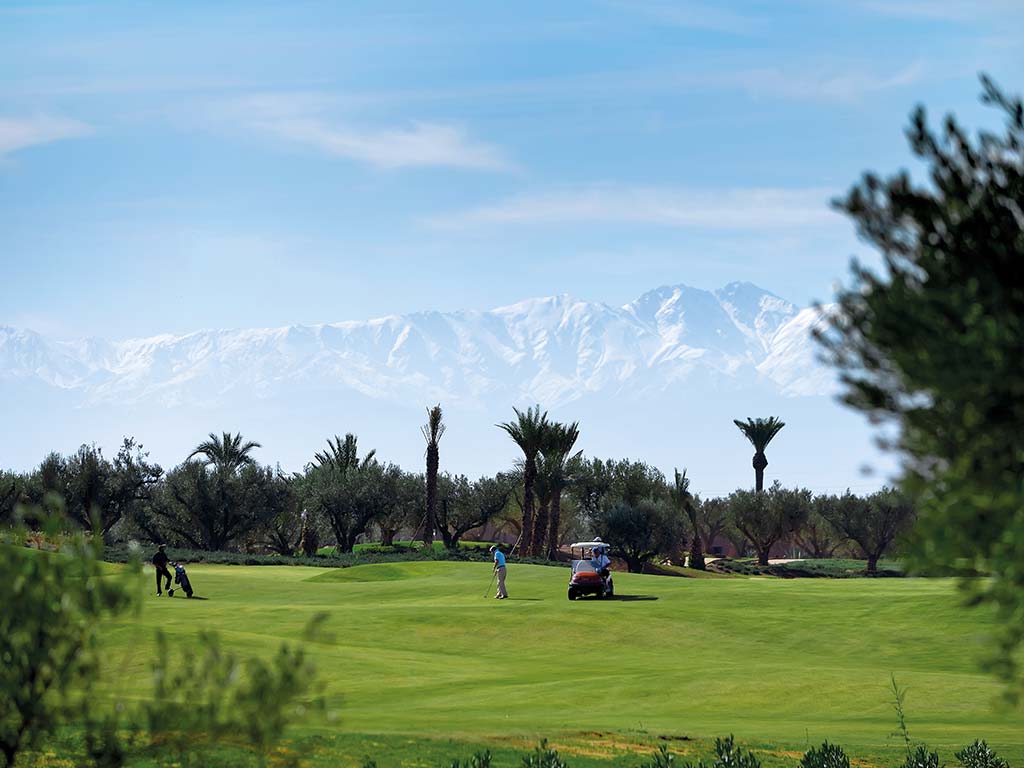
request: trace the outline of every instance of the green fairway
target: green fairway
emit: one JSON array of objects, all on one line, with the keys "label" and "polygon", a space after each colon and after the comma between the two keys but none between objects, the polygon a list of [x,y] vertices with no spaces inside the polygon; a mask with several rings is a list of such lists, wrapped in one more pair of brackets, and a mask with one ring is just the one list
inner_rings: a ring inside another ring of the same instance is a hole
[{"label": "green fairway", "polygon": [[912,738],[928,742],[951,762],[951,750],[980,737],[1016,762],[1024,756],[1022,712],[998,712],[991,706],[1000,688],[975,664],[987,631],[985,614],[960,608],[952,581],[915,579],[785,580],[761,578],[688,579],[616,574],[617,601],[567,601],[565,569],[512,565],[509,570],[510,601],[484,598],[491,570],[485,563],[413,562],[330,569],[294,567],[192,566],[189,571],[200,600],[158,598],[147,593],[140,618],[121,622],[107,634],[111,662],[121,670],[116,689],[123,695],[148,691],[153,630],[159,627],[183,641],[202,628],[219,630],[233,648],[244,654],[270,654],[282,639],[296,639],[311,614],[328,611],[331,640],[317,645],[317,661],[340,721],[307,726],[352,747],[356,762],[376,742],[389,755],[403,739],[446,738],[467,745],[527,744],[542,736],[573,747],[585,759],[589,742],[599,749],[655,743],[662,736],[703,739],[732,732],[745,743],[796,751],[827,738],[843,745],[853,757],[873,758],[897,754],[889,674],[908,689],[906,708]]}]

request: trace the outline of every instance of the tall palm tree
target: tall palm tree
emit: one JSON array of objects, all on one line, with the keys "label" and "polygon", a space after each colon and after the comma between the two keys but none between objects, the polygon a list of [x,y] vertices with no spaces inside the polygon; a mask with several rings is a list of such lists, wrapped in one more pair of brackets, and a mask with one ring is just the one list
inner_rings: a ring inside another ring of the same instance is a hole
[{"label": "tall palm tree", "polygon": [[674,473],[674,485],[671,491],[673,501],[677,508],[685,514],[690,523],[692,531],[692,537],[689,558],[690,567],[699,570],[705,570],[705,566],[699,526],[697,507],[697,501],[689,490],[690,480],[686,476],[685,467],[681,474],[677,468]]},{"label": "tall palm tree", "polygon": [[339,470],[343,473],[352,468],[365,468],[373,462],[376,453],[375,449],[370,451],[360,460],[358,456],[358,439],[353,433],[347,433],[343,441],[335,434],[333,441],[328,439],[328,450],[316,453],[314,459],[316,464],[321,467],[331,467]]},{"label": "tall palm tree", "polygon": [[442,419],[442,410],[439,404],[432,408],[428,408],[428,423],[420,428],[427,445],[426,452],[426,517],[423,524],[423,545],[430,546],[433,542],[433,533],[437,523],[436,507],[437,503],[437,481],[439,466],[439,442],[446,428]]},{"label": "tall palm tree", "polygon": [[578,422],[567,424],[555,423],[551,425],[538,459],[538,480],[543,479],[544,492],[537,495],[542,501],[543,516],[547,518],[543,526],[539,515],[535,528],[537,532],[534,538],[534,556],[545,556],[549,559],[554,559],[558,546],[558,537],[560,526],[560,506],[562,494],[571,480],[572,468],[577,462],[582,452],[572,455],[571,452],[579,437],[579,427]]},{"label": "tall palm tree", "polygon": [[734,419],[735,424],[755,448],[752,464],[755,471],[756,491],[763,491],[764,470],[768,464],[764,451],[772,440],[786,424],[774,416],[766,419],[760,418],[754,419],[748,418],[745,423]]},{"label": "tall palm tree", "polygon": [[516,420],[495,425],[505,431],[523,452],[523,483],[524,487],[522,529],[521,536],[525,546],[532,542],[534,530],[534,488],[537,472],[536,458],[544,443],[545,436],[550,427],[546,411],[541,413],[540,406],[537,405],[523,412],[515,408]]},{"label": "tall palm tree", "polygon": [[243,441],[240,432],[233,435],[229,432],[223,432],[221,438],[211,432],[206,440],[199,444],[187,457],[186,461],[198,456],[204,456],[206,465],[213,465],[218,472],[232,474],[244,466],[255,463],[255,459],[249,455],[252,450],[262,447],[260,443],[253,441]]}]

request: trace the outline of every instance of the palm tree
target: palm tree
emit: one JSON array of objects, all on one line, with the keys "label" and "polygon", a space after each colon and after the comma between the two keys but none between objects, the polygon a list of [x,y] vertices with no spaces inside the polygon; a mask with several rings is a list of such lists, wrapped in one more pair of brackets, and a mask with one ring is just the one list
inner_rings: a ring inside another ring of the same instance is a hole
[{"label": "palm tree", "polygon": [[677,508],[685,514],[689,520],[693,532],[689,556],[689,567],[699,570],[705,570],[705,567],[698,520],[696,501],[689,489],[690,481],[686,476],[685,467],[681,474],[676,468],[674,475],[674,486],[671,491],[673,501]]},{"label": "palm tree", "polygon": [[423,541],[424,545],[429,546],[433,544],[433,534],[437,519],[436,513],[437,497],[437,481],[439,466],[439,442],[445,430],[445,426],[442,420],[442,410],[439,404],[427,410],[428,414],[428,423],[420,428],[427,445],[426,454],[426,517],[424,523]]},{"label": "palm tree", "polygon": [[760,418],[754,419],[748,418],[745,423],[734,419],[735,424],[755,448],[752,464],[755,471],[756,491],[763,491],[763,484],[764,470],[768,464],[764,451],[772,440],[786,424],[774,416],[766,419]]},{"label": "palm tree", "polygon": [[521,534],[523,542],[532,543],[534,527],[534,488],[537,472],[536,458],[544,444],[545,436],[550,427],[546,412],[542,412],[538,404],[524,412],[514,408],[517,420],[495,425],[505,431],[523,452],[523,480],[524,488],[522,528]]},{"label": "palm tree", "polygon": [[358,439],[353,433],[347,433],[343,442],[336,434],[333,440],[328,439],[328,447],[326,451],[316,453],[314,458],[317,465],[321,467],[331,467],[339,470],[343,473],[352,468],[365,468],[373,462],[375,454],[375,449],[368,452],[360,462],[358,455]]},{"label": "palm tree", "polygon": [[229,432],[223,432],[221,438],[211,432],[206,440],[199,444],[187,457],[186,461],[200,455],[205,456],[204,465],[212,464],[219,473],[232,474],[242,467],[255,463],[255,459],[249,455],[251,451],[262,446],[257,441],[243,441],[240,432],[233,435]]},{"label": "palm tree", "polygon": [[[570,455],[579,437],[579,426],[577,421],[570,424],[556,423],[551,425],[538,459],[538,480],[543,479],[544,492],[538,494],[542,501],[543,516],[547,518],[545,527],[539,515],[535,528],[534,551],[535,556],[545,556],[549,559],[554,559],[558,548],[558,537],[560,526],[560,506],[562,493],[571,480],[572,468],[578,460],[582,452]],[[545,535],[547,540],[545,549]]]}]

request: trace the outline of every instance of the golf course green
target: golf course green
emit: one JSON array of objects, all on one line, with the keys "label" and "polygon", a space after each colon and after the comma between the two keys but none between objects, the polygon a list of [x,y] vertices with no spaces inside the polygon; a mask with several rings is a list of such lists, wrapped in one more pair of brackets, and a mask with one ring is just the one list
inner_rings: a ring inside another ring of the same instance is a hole
[{"label": "golf course green", "polygon": [[852,757],[873,765],[903,762],[889,676],[907,690],[905,708],[911,739],[929,743],[949,763],[953,751],[981,737],[1014,763],[1024,758],[1023,712],[996,708],[999,685],[977,667],[991,622],[986,613],[961,607],[953,581],[942,579],[806,579],[738,578],[694,579],[616,574],[617,600],[566,600],[567,569],[510,564],[507,602],[484,597],[491,571],[487,563],[411,562],[328,569],[296,567],[191,566],[189,570],[199,601],[146,595],[140,616],[121,620],[104,634],[109,662],[118,669],[117,694],[139,696],[148,691],[155,629],[162,628],[178,647],[203,629],[215,630],[239,654],[270,655],[283,640],[298,640],[311,615],[327,612],[329,639],[315,643],[315,655],[337,721],[300,723],[294,733],[322,737],[324,748],[341,751],[330,764],[359,765],[365,755],[392,764],[436,764],[478,748],[523,749],[545,736],[577,764],[612,758],[633,766],[639,753],[666,742],[682,753],[702,754],[713,737],[732,733],[748,746],[776,751],[783,761],[826,739],[842,745]]}]

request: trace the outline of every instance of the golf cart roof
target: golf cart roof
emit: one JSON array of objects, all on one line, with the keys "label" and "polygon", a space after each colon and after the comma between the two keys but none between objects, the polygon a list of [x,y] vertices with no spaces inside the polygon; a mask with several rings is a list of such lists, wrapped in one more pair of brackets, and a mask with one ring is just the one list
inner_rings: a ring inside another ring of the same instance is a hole
[{"label": "golf cart roof", "polygon": [[606,547],[610,546],[605,542],[598,540],[596,541],[591,541],[577,542],[570,545],[571,548],[583,548]]}]

